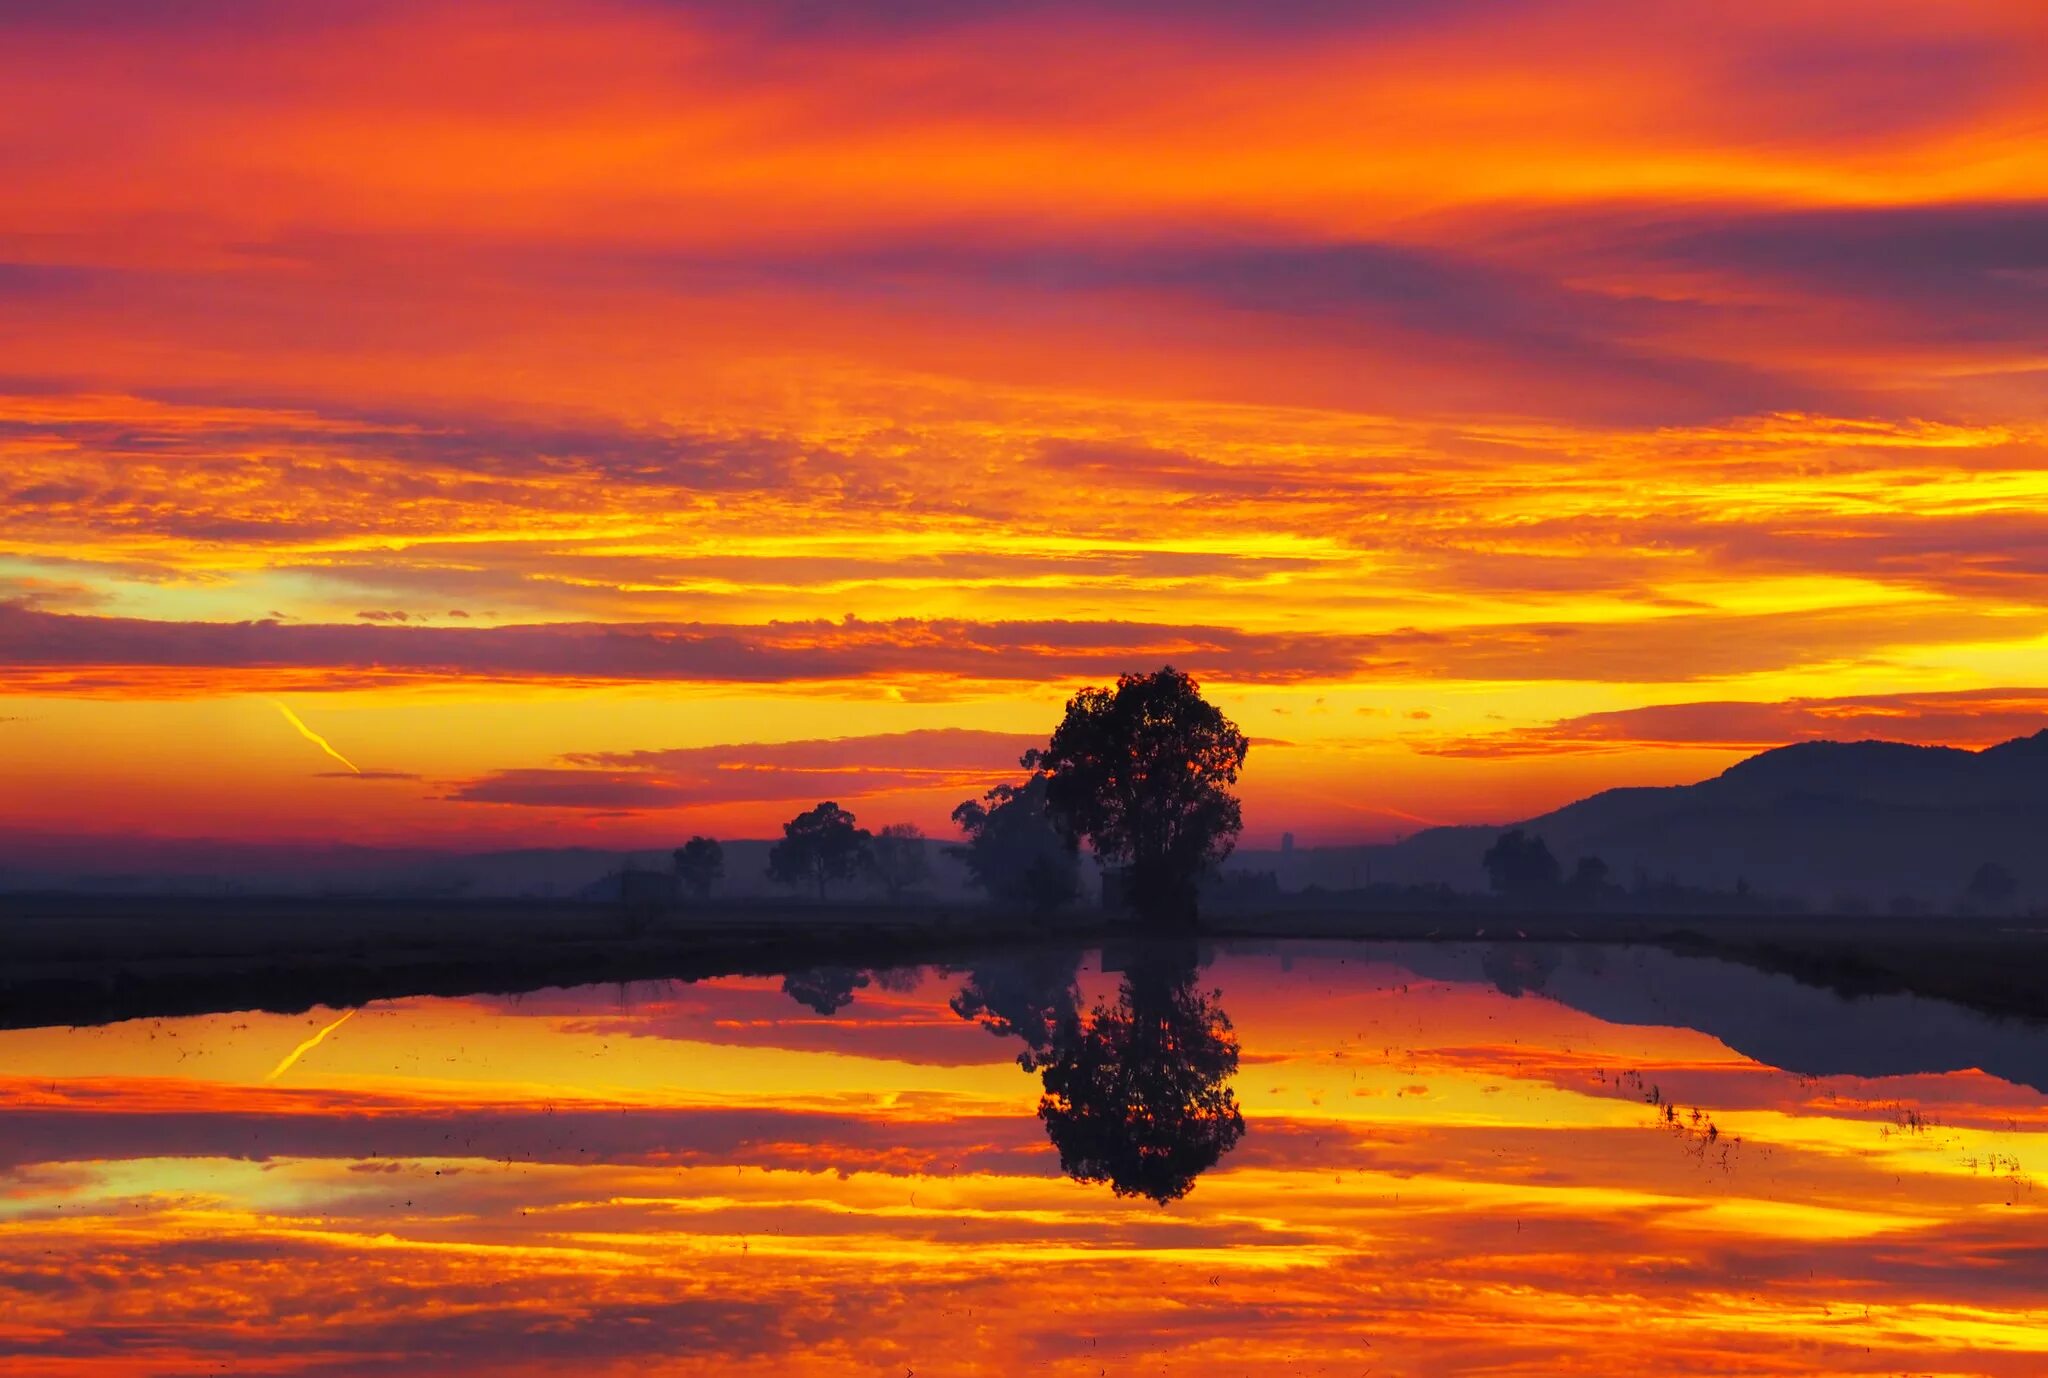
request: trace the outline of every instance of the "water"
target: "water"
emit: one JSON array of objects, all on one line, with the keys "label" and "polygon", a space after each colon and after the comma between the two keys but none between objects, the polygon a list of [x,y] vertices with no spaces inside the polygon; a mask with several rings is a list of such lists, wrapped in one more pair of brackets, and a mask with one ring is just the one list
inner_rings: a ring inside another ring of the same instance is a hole
[{"label": "water", "polygon": [[243,1014],[0,1035],[0,1367],[19,1375],[356,1374],[1328,1374],[1911,1373],[2033,1375],[2048,1371],[2048,1196],[2033,1183],[2048,1148],[2048,1032],[1903,998],[1853,1003],[1739,966],[1638,950],[1294,945],[1203,952],[1060,954],[960,970],[847,971],[493,998],[412,1000],[297,1016]]}]

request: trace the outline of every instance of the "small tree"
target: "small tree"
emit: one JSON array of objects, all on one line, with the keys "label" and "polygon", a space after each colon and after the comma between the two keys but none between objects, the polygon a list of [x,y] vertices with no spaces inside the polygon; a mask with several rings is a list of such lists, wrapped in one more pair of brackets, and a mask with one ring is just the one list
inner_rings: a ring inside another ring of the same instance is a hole
[{"label": "small tree", "polygon": [[826,899],[828,885],[855,877],[866,864],[872,842],[869,832],[856,826],[854,815],[827,800],[784,824],[784,839],[769,850],[767,873],[772,880],[785,885],[815,885],[819,900]]},{"label": "small tree", "polygon": [[1004,784],[993,787],[979,800],[964,801],[950,815],[968,839],[953,852],[966,864],[974,882],[996,903],[1016,905],[1044,915],[1072,901],[1079,892],[1079,863],[1076,848],[1053,824],[1047,813],[1047,776],[1038,767],[1041,753],[1031,750],[1019,762],[1033,774],[1021,785]]},{"label": "small tree", "polygon": [[924,834],[916,825],[905,823],[884,826],[873,838],[867,868],[892,902],[921,886],[929,879],[930,869]]},{"label": "small tree", "polygon": [[793,972],[785,976],[782,988],[785,994],[822,1016],[831,1016],[854,1000],[855,992],[870,985],[870,975],[858,969],[847,967],[819,967]]},{"label": "small tree", "polygon": [[673,870],[679,884],[685,892],[700,901],[707,900],[714,885],[723,878],[722,848],[716,839],[696,835],[673,853]]},{"label": "small tree", "polygon": [[1592,855],[1579,857],[1566,887],[1573,900],[1580,903],[1592,903],[1597,901],[1608,891],[1610,869],[1602,858]]},{"label": "small tree", "polygon": [[1198,882],[1203,873],[1228,856],[1242,827],[1240,803],[1231,791],[1247,756],[1249,740],[1215,707],[1202,698],[1195,680],[1167,666],[1154,674],[1121,676],[1114,690],[1090,687],[1073,697],[1040,762],[1047,775],[1047,809],[1066,837],[1087,840],[1103,862],[1128,867],[1127,895],[1142,918],[1153,924],[1193,922]]},{"label": "small tree", "polygon": [[1518,828],[1501,834],[1483,856],[1482,861],[1492,889],[1505,896],[1522,899],[1547,897],[1558,888],[1561,871],[1558,863],[1541,837],[1528,834]]},{"label": "small tree", "polygon": [[2018,889],[2017,880],[2006,867],[1996,861],[1988,861],[1981,864],[1972,875],[1965,889],[1965,899],[1968,905],[1977,910],[1994,912],[2008,908]]}]

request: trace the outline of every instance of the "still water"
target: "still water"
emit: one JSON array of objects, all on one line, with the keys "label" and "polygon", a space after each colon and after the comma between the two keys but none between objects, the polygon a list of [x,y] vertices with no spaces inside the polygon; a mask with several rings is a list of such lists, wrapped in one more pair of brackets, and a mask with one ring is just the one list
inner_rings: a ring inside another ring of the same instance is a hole
[{"label": "still water", "polygon": [[0,1370],[12,1375],[858,1373],[898,1375],[1868,1373],[2037,1375],[2048,1371],[2048,1197],[2033,1178],[2048,1157],[2048,1032],[1905,997],[1855,1002],[1731,964],[1631,949],[1297,944],[1011,957],[968,969],[814,970],[776,977],[388,1003],[298,1016],[242,1014],[0,1034]]}]

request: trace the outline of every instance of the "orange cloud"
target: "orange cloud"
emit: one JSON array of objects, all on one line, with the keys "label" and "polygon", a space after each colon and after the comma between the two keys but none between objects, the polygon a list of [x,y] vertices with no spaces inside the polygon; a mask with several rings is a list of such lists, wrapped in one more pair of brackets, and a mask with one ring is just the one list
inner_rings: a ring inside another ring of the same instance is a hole
[{"label": "orange cloud", "polygon": [[[1669,700],[1680,681],[1744,700],[2009,684],[2040,641],[2048,454],[2037,389],[2048,219],[2040,6],[2026,2],[1726,5],[1706,24],[1600,0],[1546,6],[1020,0],[949,7],[607,2],[566,14],[495,0],[360,5],[318,17],[221,0],[179,8],[94,0],[0,16],[0,318],[0,690],[13,699],[191,702],[238,693],[439,691],[506,700],[669,683],[705,691],[788,684],[809,698],[1003,702],[978,728],[1037,731],[1046,688],[1170,658],[1227,687],[1458,685],[1444,737],[1473,737],[1489,711],[1523,724]],[[1535,787],[1450,775],[1401,781],[1392,811],[1463,818]],[[158,729],[125,785],[134,816],[198,817]],[[1573,787],[1678,777],[1687,762],[1650,743],[1583,765]],[[484,781],[585,747],[568,734],[429,777]],[[298,782],[247,797],[258,818],[319,811]],[[106,734],[67,713],[39,729],[89,748]],[[758,736],[817,735],[785,701]],[[110,777],[74,813],[109,818]]]},{"label": "orange cloud", "polygon": [[1641,746],[1711,746],[1744,751],[1761,750],[1800,741],[1881,740],[1981,748],[2048,729],[2048,689],[2017,688],[1801,699],[1779,702],[1707,702],[1666,704],[1580,716],[1541,726],[1439,742],[1416,739],[1418,749],[1439,754],[1483,756],[1547,755],[1563,751],[1598,751]]}]

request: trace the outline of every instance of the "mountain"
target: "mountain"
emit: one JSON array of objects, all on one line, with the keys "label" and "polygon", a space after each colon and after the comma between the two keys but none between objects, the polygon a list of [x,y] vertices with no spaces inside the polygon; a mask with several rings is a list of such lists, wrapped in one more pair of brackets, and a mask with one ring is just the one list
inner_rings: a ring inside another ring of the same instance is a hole
[{"label": "mountain", "polygon": [[[1998,862],[2018,881],[2017,903],[2048,900],[2048,730],[1978,751],[1883,742],[1805,742],[1760,753],[1705,781],[1686,786],[1611,789],[1514,825],[1542,837],[1567,868],[1579,856],[1598,855],[1624,885],[1637,875],[1724,890],[1744,882],[1758,892],[1796,896],[1834,908],[1952,907],[1982,863]],[[1392,847],[1354,849],[1351,867],[1365,866],[1374,880],[1476,887],[1484,881],[1480,858],[1504,827],[1459,827],[1428,830]]]}]

